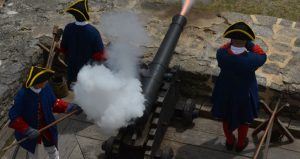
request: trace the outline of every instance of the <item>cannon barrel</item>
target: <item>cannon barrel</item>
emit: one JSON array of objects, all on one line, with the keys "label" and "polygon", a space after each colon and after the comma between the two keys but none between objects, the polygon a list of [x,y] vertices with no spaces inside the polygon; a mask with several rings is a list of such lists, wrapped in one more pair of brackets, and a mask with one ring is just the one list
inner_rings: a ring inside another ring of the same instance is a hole
[{"label": "cannon barrel", "polygon": [[145,110],[142,119],[148,118],[148,116],[153,109],[153,105],[155,101],[164,77],[164,74],[168,68],[171,59],[173,54],[179,38],[186,24],[187,20],[184,16],[178,15],[177,15],[173,17],[172,22],[169,28],[167,33],[164,38],[152,62],[149,67],[149,75],[143,79],[143,93],[146,100],[145,105]]},{"label": "cannon barrel", "polygon": [[137,119],[134,123],[124,128],[120,129],[118,135],[109,139],[103,143],[102,148],[105,152],[107,159],[125,159],[129,158],[140,159],[144,158],[155,159],[153,158],[162,159],[171,158],[173,154],[170,148],[163,150],[159,149],[169,122],[173,116],[175,110],[179,109],[184,111],[178,111],[185,113],[180,113],[183,117],[187,116],[189,117],[195,106],[190,102],[182,105],[182,107],[177,106],[177,102],[179,97],[179,93],[177,90],[177,77],[179,69],[175,67],[170,69],[168,66],[170,62],[179,38],[188,20],[184,16],[178,15],[173,17],[172,22],[155,56],[153,60],[150,64],[145,74],[142,74],[142,87],[144,96],[146,100],[145,103],[145,110],[143,116]]}]

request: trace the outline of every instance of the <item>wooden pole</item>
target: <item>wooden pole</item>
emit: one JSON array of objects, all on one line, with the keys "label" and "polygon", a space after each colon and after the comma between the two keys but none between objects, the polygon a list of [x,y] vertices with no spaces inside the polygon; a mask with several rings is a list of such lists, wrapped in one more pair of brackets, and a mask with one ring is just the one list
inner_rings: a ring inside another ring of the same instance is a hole
[{"label": "wooden pole", "polygon": [[[40,43],[37,43],[38,46],[49,54],[50,52],[50,50],[44,45]],[[58,59],[58,61],[66,67],[68,67],[68,66],[60,57],[56,58]],[[49,56],[49,55],[48,54],[48,56]]]},{"label": "wooden pole", "polygon": [[[38,131],[40,133],[59,123],[65,119],[75,114],[76,112],[77,114],[79,110],[75,110],[71,112],[57,120],[48,125],[44,127]],[[2,151],[5,151],[15,146],[16,145],[20,144],[30,138],[28,137],[24,137],[23,139],[19,140],[19,141],[12,144],[2,149]]]},{"label": "wooden pole", "polygon": [[40,43],[38,43],[36,44],[48,53],[50,53],[50,50],[44,45]]},{"label": "wooden pole", "polygon": [[[268,124],[261,140],[257,148],[253,157],[253,159],[257,159],[262,146],[266,138],[268,133],[274,122],[274,119],[278,109],[281,99],[279,97],[279,99],[276,104],[275,109],[273,111],[272,115],[269,120]],[[267,144],[268,146],[268,143]]]},{"label": "wooden pole", "polygon": [[271,122],[270,120],[271,124],[269,125],[271,125],[267,133],[266,141],[265,146],[264,155],[263,159],[267,159],[268,157],[269,146],[272,133],[272,131],[274,123],[275,117]]},{"label": "wooden pole", "polygon": [[54,51],[58,42],[59,41],[61,36],[63,32],[62,29],[61,30],[58,26],[54,26],[53,29],[53,39],[52,44],[50,49],[48,58],[46,66],[46,68],[51,68],[53,60],[55,53]]}]

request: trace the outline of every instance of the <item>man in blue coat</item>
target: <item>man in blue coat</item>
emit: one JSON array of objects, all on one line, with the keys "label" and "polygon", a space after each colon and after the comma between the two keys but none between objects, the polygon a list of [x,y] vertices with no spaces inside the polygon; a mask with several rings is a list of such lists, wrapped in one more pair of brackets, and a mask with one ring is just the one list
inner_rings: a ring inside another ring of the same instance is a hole
[{"label": "man in blue coat", "polygon": [[77,80],[77,75],[80,69],[91,60],[101,62],[105,61],[107,57],[105,51],[104,47],[99,31],[95,27],[88,23],[90,19],[88,12],[88,0],[79,0],[70,6],[64,11],[71,14],[76,18],[76,22],[71,23],[67,24],[64,30],[60,47],[61,52],[65,54],[66,62],[68,65],[68,75],[67,77],[69,85]]},{"label": "man in blue coat", "polygon": [[56,125],[50,128],[40,134],[38,130],[55,121],[53,114],[53,112],[60,113],[65,113],[73,111],[75,108],[79,108],[76,104],[68,103],[62,100],[56,98],[52,89],[47,83],[47,80],[55,73],[52,70],[39,67],[33,66],[30,70],[28,77],[24,85],[18,92],[14,99],[14,103],[11,108],[9,112],[9,116],[10,122],[9,126],[15,130],[15,136],[18,141],[26,137],[30,138],[21,144],[21,146],[28,151],[29,159],[39,159],[37,151],[37,144],[43,142],[45,149],[49,155],[49,159],[59,159],[59,154],[57,148],[58,134]]},{"label": "man in blue coat", "polygon": [[226,139],[226,147],[228,150],[232,150],[234,146],[235,140],[233,133],[234,130],[238,129],[238,139],[235,148],[237,152],[243,151],[248,144],[247,134],[249,125],[257,116],[257,112],[259,108],[259,103],[258,88],[255,71],[265,63],[267,57],[266,55],[259,45],[255,44],[252,42],[255,38],[255,34],[249,26],[243,22],[239,22],[230,26],[224,33],[224,37],[231,39],[230,43],[226,44],[217,51],[217,62],[221,70],[216,82],[212,97],[213,101],[213,105],[212,112],[213,116],[223,121],[223,128]]}]

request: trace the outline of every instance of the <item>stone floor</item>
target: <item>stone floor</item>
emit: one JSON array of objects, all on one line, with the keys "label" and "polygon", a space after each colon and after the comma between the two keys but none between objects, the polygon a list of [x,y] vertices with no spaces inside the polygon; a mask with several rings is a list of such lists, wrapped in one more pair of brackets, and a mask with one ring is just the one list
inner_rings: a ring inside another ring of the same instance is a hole
[{"label": "stone floor", "polygon": [[[233,151],[227,151],[224,147],[224,138],[220,123],[215,121],[203,118],[199,118],[194,121],[194,128],[186,129],[181,129],[180,127],[176,126],[169,127],[162,144],[162,148],[167,145],[172,147],[175,153],[175,159],[243,159],[250,158],[253,156],[255,149],[254,139],[250,136],[250,144],[243,153],[238,154]],[[64,121],[58,125],[60,134],[59,139],[59,147],[61,159],[104,159],[104,155],[101,149],[101,145],[108,136],[102,135],[98,128],[93,124],[86,121],[84,115],[81,115]],[[271,145],[268,156],[269,159],[298,159],[300,156],[300,140],[297,139],[294,143],[290,144],[275,145]],[[25,153],[22,148],[18,151],[17,159],[25,159]],[[13,148],[5,154],[1,159],[10,159],[14,149]],[[40,146],[41,159],[48,159],[42,147]]]}]

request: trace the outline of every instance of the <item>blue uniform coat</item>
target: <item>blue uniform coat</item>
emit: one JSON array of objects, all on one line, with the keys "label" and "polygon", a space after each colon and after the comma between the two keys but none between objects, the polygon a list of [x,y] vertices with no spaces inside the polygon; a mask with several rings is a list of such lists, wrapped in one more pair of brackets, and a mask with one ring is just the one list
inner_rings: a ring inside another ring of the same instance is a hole
[{"label": "blue uniform coat", "polygon": [[[55,119],[52,112],[52,109],[55,103],[56,99],[55,95],[54,95],[53,91],[49,85],[46,85],[39,94],[34,93],[31,89],[28,89],[23,87],[17,94],[14,100],[14,103],[12,107],[9,112],[9,117],[11,121],[13,121],[17,118],[21,116],[27,124],[31,127],[35,129],[38,129],[38,109],[39,95],[43,103],[41,103],[44,114],[45,124],[49,124],[56,120]],[[27,140],[21,144],[22,147],[28,151],[34,154],[38,138],[31,140]],[[57,145],[58,135],[57,128],[58,127],[54,126],[50,128],[49,129],[50,134],[51,132],[52,142],[56,145]],[[27,136],[17,131],[15,131],[15,136],[17,140],[19,140]]]},{"label": "blue uniform coat", "polygon": [[264,64],[266,60],[266,54],[260,54],[252,52],[246,52],[242,54],[238,55],[233,55],[229,54],[227,49],[221,47],[217,52],[217,57],[218,65],[221,70],[216,82],[212,97],[213,105],[212,112],[213,116],[220,119],[225,120],[229,123],[230,130],[234,130],[239,127],[240,124],[251,123],[256,116],[259,108],[259,104],[258,87],[255,72],[258,68]]},{"label": "blue uniform coat", "polygon": [[76,81],[78,72],[84,65],[88,63],[88,61],[93,59],[93,55],[99,53],[103,54],[104,46],[99,32],[96,28],[89,24],[82,26],[77,25],[74,23],[70,23],[65,27],[61,43],[61,47],[64,51],[66,56],[66,61],[68,65],[68,82],[72,82]]}]

